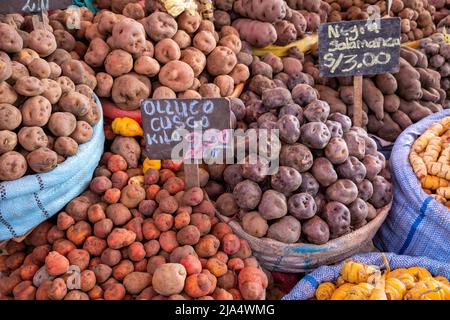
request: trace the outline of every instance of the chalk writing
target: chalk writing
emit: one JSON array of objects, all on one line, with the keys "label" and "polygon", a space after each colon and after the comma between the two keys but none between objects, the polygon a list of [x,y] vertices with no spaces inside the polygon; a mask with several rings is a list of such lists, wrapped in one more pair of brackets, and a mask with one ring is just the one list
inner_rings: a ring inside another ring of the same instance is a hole
[{"label": "chalk writing", "polygon": [[72,5],[72,0],[0,0],[0,13],[32,13],[48,11],[48,10],[65,9]]},{"label": "chalk writing", "polygon": [[324,24],[320,25],[319,46],[320,75],[329,77],[373,74],[397,71],[399,67],[400,37],[400,18],[379,19],[379,26],[374,23],[368,23],[367,20],[350,21]]}]

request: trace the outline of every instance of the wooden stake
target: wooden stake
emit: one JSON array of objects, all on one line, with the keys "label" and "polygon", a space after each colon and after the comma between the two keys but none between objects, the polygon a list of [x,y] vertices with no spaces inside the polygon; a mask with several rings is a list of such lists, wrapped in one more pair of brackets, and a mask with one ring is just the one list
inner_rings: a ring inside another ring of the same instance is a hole
[{"label": "wooden stake", "polygon": [[354,100],[353,121],[353,125],[357,127],[361,127],[362,125],[362,88],[363,76],[361,75],[359,76],[354,76]]},{"label": "wooden stake", "polygon": [[194,187],[198,187],[200,186],[199,179],[199,165],[198,163],[188,164],[184,164],[185,184],[185,189],[187,190]]}]

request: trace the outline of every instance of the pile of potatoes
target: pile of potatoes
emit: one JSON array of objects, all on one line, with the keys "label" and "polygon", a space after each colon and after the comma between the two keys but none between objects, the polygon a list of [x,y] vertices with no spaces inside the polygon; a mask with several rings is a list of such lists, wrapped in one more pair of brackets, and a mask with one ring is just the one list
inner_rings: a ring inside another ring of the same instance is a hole
[{"label": "pile of potatoes", "polygon": [[101,299],[110,300],[132,299],[147,300],[219,299],[224,300],[247,299],[265,299],[268,278],[252,254],[249,244],[235,235],[227,224],[217,221],[213,204],[206,199],[202,188],[193,188],[186,191],[184,181],[166,166],[161,171],[151,168],[143,175],[142,168],[129,166],[126,159],[118,154],[106,152],[103,157],[88,190],[70,202],[54,221],[47,221],[41,224],[21,243],[10,241],[6,247],[7,254],[0,257],[0,299],[73,300]]},{"label": "pile of potatoes", "polygon": [[388,204],[392,197],[391,184],[381,175],[386,160],[377,150],[376,144],[364,130],[352,127],[350,118],[338,112],[332,112],[329,103],[319,99],[319,93],[313,88],[314,80],[311,75],[302,72],[301,60],[288,57],[281,59],[269,53],[260,59],[255,59],[252,66],[252,78],[248,86],[248,90],[241,95],[242,102],[231,105],[240,129],[278,129],[281,145],[279,149],[272,145],[272,156],[279,154],[280,167],[276,175],[268,175],[268,161],[259,155],[255,164],[245,159],[243,164],[209,166],[210,178],[218,184],[225,183],[229,192],[214,195],[218,211],[223,215],[229,217],[237,216],[244,230],[249,234],[258,238],[266,237],[285,243],[309,242],[315,244],[322,244],[351,232],[376,217],[377,210]]},{"label": "pile of potatoes", "polygon": [[93,133],[93,127],[100,119],[100,111],[95,101],[93,90],[96,83],[94,73],[88,73],[81,62],[72,59],[70,53],[60,48],[65,43],[64,34],[44,29],[34,29],[31,23],[30,17],[25,18],[20,15],[7,15],[9,23],[0,22],[0,181],[16,180],[27,174],[49,172],[68,157],[73,156],[78,152],[78,146],[90,140]]},{"label": "pile of potatoes", "polygon": [[[79,58],[96,71],[97,87],[95,91],[99,97],[111,98],[118,107],[125,110],[137,110],[142,100],[148,98],[217,98],[230,96],[234,90],[235,86],[246,81],[249,75],[247,64],[251,63],[251,55],[241,53],[242,45],[238,32],[231,26],[222,29],[220,33],[216,32],[212,21],[202,20],[201,14],[185,11],[175,18],[163,11],[148,11],[142,4],[132,1],[110,2],[112,10],[103,9],[90,19],[81,21],[81,29],[69,32],[68,36],[78,40],[74,43],[86,44],[83,49],[78,51]],[[67,15],[63,10],[50,15],[50,24],[55,28],[63,28]],[[109,7],[103,3],[100,7]]]},{"label": "pile of potatoes", "polygon": [[421,41],[420,46],[421,51],[427,55],[429,63],[429,67],[439,72],[441,76],[441,88],[447,93],[447,97],[450,93],[450,43],[446,42],[443,33],[437,33],[432,36]]},{"label": "pile of potatoes", "polygon": [[329,4],[331,11],[328,16],[328,22],[336,22],[348,20],[355,20],[366,19],[370,16],[366,8],[374,4],[379,7],[381,16],[389,15],[401,18],[401,38],[402,42],[418,40],[433,34],[436,29],[433,19],[436,10],[431,1],[419,0],[393,0],[391,10],[388,14],[387,9],[387,1],[371,0],[324,0]]},{"label": "pile of potatoes", "polygon": [[320,23],[326,21],[326,11],[316,7],[319,1],[313,0],[298,1],[305,4],[300,4],[296,5],[296,1],[270,0],[240,0],[236,1],[230,0],[214,0],[214,22],[216,29],[221,30],[223,27],[231,25],[237,29],[240,35],[241,40],[248,42],[251,46],[258,47],[263,47],[274,44],[284,46],[302,37],[308,32],[313,32],[317,30]]},{"label": "pile of potatoes", "polygon": [[[446,107],[446,91],[441,88],[441,75],[430,66],[426,55],[418,50],[407,47],[402,47],[400,53],[401,57],[399,72],[394,74],[381,74],[374,76],[366,76],[363,80],[363,102],[362,125],[368,132],[376,135],[387,141],[394,141],[406,127],[433,113],[441,111]],[[312,56],[308,56],[304,64],[304,71],[314,77],[315,87],[319,93],[320,99],[327,101],[331,108],[332,112],[338,112],[353,117],[354,92],[353,81],[352,77],[338,78],[320,78],[318,62]]]}]

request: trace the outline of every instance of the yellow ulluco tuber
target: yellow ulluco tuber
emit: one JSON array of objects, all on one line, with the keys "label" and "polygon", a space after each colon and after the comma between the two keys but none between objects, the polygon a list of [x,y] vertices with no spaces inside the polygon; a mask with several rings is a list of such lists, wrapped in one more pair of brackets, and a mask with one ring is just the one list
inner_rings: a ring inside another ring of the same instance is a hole
[{"label": "yellow ulluco tuber", "polygon": [[424,268],[420,267],[410,267],[409,269],[408,267],[406,272],[412,275],[415,279],[417,281],[423,280],[427,278],[432,278],[432,276],[429,271]]},{"label": "yellow ulluco tuber", "polygon": [[443,178],[447,180],[450,180],[450,165],[446,165],[441,163],[433,162],[429,163],[426,163],[426,167],[429,174]]},{"label": "yellow ulluco tuber", "polygon": [[405,286],[407,290],[411,289],[414,285],[415,284],[415,280],[414,276],[408,273],[407,269],[401,268],[394,270],[387,275],[387,279],[394,278],[395,278],[401,281]]},{"label": "yellow ulluco tuber", "polygon": [[362,282],[358,284],[351,287],[344,298],[344,300],[368,300],[374,288],[374,286],[368,283],[367,283]]},{"label": "yellow ulluco tuber", "polygon": [[331,300],[343,300],[347,295],[350,290],[354,285],[355,284],[348,283],[344,283],[335,290],[332,295],[330,299]]},{"label": "yellow ulluco tuber", "polygon": [[432,162],[436,162],[438,159],[442,149],[441,146],[441,138],[439,137],[434,137],[430,139],[429,143],[426,148],[423,157],[423,161],[426,163]]},{"label": "yellow ulluco tuber", "polygon": [[325,283],[321,283],[318,287],[315,294],[317,300],[330,300],[333,294],[336,289],[336,287],[333,283],[329,282],[323,282]]},{"label": "yellow ulluco tuber", "polygon": [[386,279],[385,286],[385,290],[388,300],[402,300],[407,290],[406,286],[400,279],[393,277],[391,277]]},{"label": "yellow ulluco tuber", "polygon": [[436,190],[436,194],[439,196],[444,198],[443,204],[444,203],[446,202],[445,199],[450,199],[450,187],[441,187]]},{"label": "yellow ulluco tuber", "polygon": [[369,281],[369,277],[370,277],[380,272],[378,269],[372,266],[366,265],[365,264],[349,260],[344,263],[341,270],[341,277],[347,282],[357,284]]},{"label": "yellow ulluco tuber", "polygon": [[450,184],[448,180],[435,176],[427,175],[420,180],[421,184],[424,189],[436,190],[442,187],[448,187]]},{"label": "yellow ulluco tuber", "polygon": [[427,168],[424,161],[423,160],[416,152],[412,151],[409,156],[409,160],[414,171],[416,175],[419,179],[425,178],[427,175]]},{"label": "yellow ulluco tuber", "polygon": [[417,282],[413,288],[407,292],[405,296],[405,300],[446,300],[446,295],[443,289],[443,284],[436,280],[432,278],[427,278],[418,282]]}]

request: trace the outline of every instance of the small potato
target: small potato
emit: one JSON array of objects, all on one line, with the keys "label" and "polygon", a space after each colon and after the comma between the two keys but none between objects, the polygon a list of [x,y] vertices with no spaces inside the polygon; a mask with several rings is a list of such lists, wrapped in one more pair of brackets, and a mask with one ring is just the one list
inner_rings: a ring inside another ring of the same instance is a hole
[{"label": "small potato", "polygon": [[52,114],[48,123],[48,127],[54,136],[59,137],[63,136],[66,137],[72,134],[76,127],[76,120],[75,116],[71,113],[67,112],[57,112]]},{"label": "small potato", "polygon": [[237,63],[236,56],[232,50],[226,47],[222,46],[218,46],[208,55],[207,60],[207,69],[210,74],[214,76],[225,74],[229,74],[233,69]]},{"label": "small potato", "polygon": [[330,111],[330,107],[327,102],[319,100],[315,100],[307,105],[304,111],[304,115],[306,119],[310,122],[325,122],[327,119],[329,115]]},{"label": "small potato", "polygon": [[45,89],[43,84],[42,81],[35,77],[30,76],[28,77],[24,77],[20,79],[17,80],[14,86],[14,88],[18,94],[23,95],[21,96],[32,97],[37,96],[43,93]]},{"label": "small potato", "polygon": [[384,166],[384,162],[378,157],[377,156],[368,154],[364,156],[364,158],[362,162],[364,165],[366,169],[366,179],[372,180],[380,173]]},{"label": "small potato", "polygon": [[92,67],[99,67],[103,66],[104,63],[106,58],[107,57],[111,50],[107,43],[105,41],[100,38],[96,38],[91,41],[88,49],[84,57],[85,62],[88,64]]},{"label": "small potato", "polygon": [[299,188],[302,182],[302,178],[299,172],[293,168],[284,166],[281,166],[279,169],[277,174],[271,176],[271,186],[276,190],[282,193],[287,194],[293,192]]},{"label": "small potato", "polygon": [[365,179],[362,181],[357,185],[358,189],[358,198],[360,198],[365,201],[367,201],[372,197],[373,193],[373,188],[372,184],[369,180]]},{"label": "small potato", "polygon": [[53,53],[57,49],[57,44],[56,39],[52,32],[42,29],[38,29],[30,32],[28,40],[28,46],[39,54],[40,57],[46,57]]},{"label": "small potato", "polygon": [[368,208],[367,204],[364,200],[357,198],[349,207],[351,218],[351,225],[354,226],[358,226],[367,218],[368,212]]},{"label": "small potato", "polygon": [[62,90],[58,83],[56,81],[49,79],[42,79],[42,82],[44,86],[44,91],[41,95],[48,100],[52,105],[57,104],[60,99],[62,95]]},{"label": "small potato", "polygon": [[76,117],[80,117],[85,115],[90,111],[91,105],[89,99],[85,96],[75,91],[66,94],[61,97],[58,104],[62,111],[69,112],[76,116]]},{"label": "small potato", "polygon": [[149,88],[142,82],[136,78],[130,75],[122,75],[114,80],[114,83],[112,89],[112,98],[119,108],[126,110],[133,110],[138,109],[142,100],[150,96],[151,89]]},{"label": "small potato", "polygon": [[0,104],[14,104],[16,101],[18,97],[14,87],[13,87],[6,82],[0,82]]},{"label": "small potato", "polygon": [[336,238],[350,232],[350,228],[351,218],[349,209],[344,205],[339,202],[333,201],[328,203],[327,204],[322,213],[322,217],[327,223],[329,227],[330,231],[331,239]]},{"label": "small potato", "polygon": [[172,39],[176,42],[180,49],[184,49],[190,46],[191,44],[191,39],[189,35],[183,30],[178,30],[175,34]]},{"label": "small potato", "polygon": [[194,37],[192,42],[194,47],[199,50],[206,55],[209,55],[216,47],[216,40],[211,32],[205,31],[200,31]]},{"label": "small potato", "polygon": [[62,94],[66,94],[70,92],[75,91],[75,85],[73,81],[68,77],[64,76],[62,76],[56,79],[56,80],[60,86],[62,91]]},{"label": "small potato", "polygon": [[247,66],[241,63],[238,63],[229,74],[233,79],[235,84],[236,85],[242,83],[243,83],[249,79],[250,75],[250,74],[249,70]]},{"label": "small potato", "polygon": [[280,156],[280,165],[285,166],[291,167],[295,169],[301,173],[308,171],[312,167],[313,163],[313,156],[310,150],[304,145],[299,143],[297,143],[290,145],[283,145],[281,149]]},{"label": "small potato", "polygon": [[384,177],[380,176],[376,176],[372,181],[373,189],[373,194],[369,201],[377,210],[385,206],[392,201],[392,187],[390,183]]},{"label": "small potato", "polygon": [[136,208],[139,204],[141,201],[145,199],[145,191],[140,185],[134,184],[130,184],[123,188],[121,194],[120,202],[128,208]]},{"label": "small potato", "polygon": [[344,139],[348,147],[350,157],[351,156],[353,156],[361,160],[364,158],[365,154],[365,142],[364,138],[360,137],[355,131],[344,132]]},{"label": "small potato", "polygon": [[18,135],[18,139],[21,146],[26,150],[30,152],[39,148],[47,146],[48,142],[48,138],[45,134],[41,127],[24,127],[20,129]]},{"label": "small potato", "polygon": [[140,23],[135,20],[127,18],[126,17],[113,26],[112,32],[112,36],[115,47],[126,51],[132,54],[138,54],[144,51],[146,46],[146,40],[144,27]]},{"label": "small potato", "polygon": [[100,72],[96,74],[97,84],[98,82],[98,84],[95,90],[96,94],[100,97],[110,97],[113,84],[113,80],[112,76],[108,74],[103,72]]},{"label": "small potato", "polygon": [[170,61],[175,60],[179,60],[181,56],[181,52],[179,47],[178,45],[174,40],[170,39],[163,39],[156,44],[154,53],[156,58],[160,63],[165,64]]},{"label": "small potato", "polygon": [[267,233],[269,227],[266,220],[259,214],[261,213],[254,211],[256,212],[250,212],[246,213],[242,219],[242,226],[244,230],[244,231],[253,236],[259,238],[264,237]]},{"label": "small potato", "polygon": [[114,77],[118,77],[125,74],[129,73],[133,68],[133,59],[130,53],[120,49],[112,50],[107,56],[105,60],[105,69],[107,73]]},{"label": "small potato", "polygon": [[271,220],[280,218],[286,215],[288,210],[287,207],[287,203],[286,198],[283,194],[278,192],[274,190],[267,190],[262,196],[261,202],[258,207],[258,210],[262,217],[267,220]]},{"label": "small potato", "polygon": [[72,133],[70,137],[75,140],[78,144],[82,144],[85,143],[91,139],[93,134],[93,129],[87,122],[83,121],[77,121],[75,129]]},{"label": "small potato", "polygon": [[165,296],[169,296],[173,294],[178,294],[182,292],[184,287],[184,283],[187,275],[185,268],[181,264],[175,263],[168,263],[160,266],[156,269],[153,275],[152,281],[152,285],[155,291],[160,294]]},{"label": "small potato", "polygon": [[301,225],[298,220],[291,216],[285,216],[270,226],[267,233],[267,237],[284,243],[295,243],[299,240],[301,232]]},{"label": "small potato", "polygon": [[[315,91],[313,87],[307,84],[297,84],[292,90],[292,98],[294,102],[303,107],[305,107],[318,100],[317,92]],[[323,115],[319,117],[323,118]]]},{"label": "small potato", "polygon": [[231,95],[233,93],[234,89],[234,82],[233,78],[227,75],[219,75],[221,76],[217,76],[214,80],[214,84],[220,89],[220,95],[223,97],[227,97]]},{"label": "small potato", "polygon": [[309,242],[318,245],[322,245],[328,242],[330,235],[330,231],[327,223],[317,216],[314,217],[302,224],[302,232],[306,237]]},{"label": "small potato", "polygon": [[136,234],[134,232],[121,228],[116,228],[108,235],[107,240],[108,246],[113,249],[119,249],[127,246],[134,242],[136,238]]},{"label": "small potato", "polygon": [[288,210],[290,214],[296,218],[301,220],[306,219],[313,217],[316,213],[318,209],[317,205],[313,198],[310,194],[306,193],[299,193],[291,196],[288,201]]},{"label": "small potato", "polygon": [[139,74],[144,75],[149,77],[153,77],[157,75],[159,73],[160,67],[160,66],[157,60],[156,60],[151,57],[145,56],[141,56],[135,61],[134,66],[134,71],[138,73]]},{"label": "small potato", "polygon": [[0,133],[0,155],[10,151],[14,150],[16,146],[18,141],[18,137],[14,132],[7,130],[1,130]]},{"label": "small potato", "polygon": [[360,161],[356,157],[350,156],[347,160],[335,168],[340,178],[349,179],[357,184],[363,181],[366,176],[366,166]]},{"label": "small potato", "polygon": [[49,78],[51,79],[55,79],[61,76],[62,72],[62,71],[61,67],[54,62],[48,62],[50,67],[50,74]]},{"label": "small potato", "polygon": [[261,199],[262,192],[259,186],[254,182],[250,180],[245,180],[238,183],[234,189],[233,194],[239,207],[243,209],[250,210],[255,209],[258,205]]},{"label": "small potato", "polygon": [[340,179],[327,188],[326,192],[327,198],[333,201],[338,201],[344,204],[348,205],[357,199],[358,190],[355,184],[351,180],[345,179]]},{"label": "small potato", "polygon": [[183,30],[188,33],[191,34],[197,31],[199,27],[202,20],[201,16],[200,15],[197,11],[189,12],[191,11],[185,11],[178,16],[177,20],[179,29]]},{"label": "small potato", "polygon": [[9,104],[3,103],[5,104],[0,104],[0,130],[9,130],[11,131],[16,129],[22,122],[22,116],[21,111],[14,106]]},{"label": "small potato", "polygon": [[332,137],[329,142],[325,148],[325,155],[334,165],[338,165],[343,163],[348,159],[349,153],[347,145],[344,139],[337,137]]},{"label": "small potato", "polygon": [[323,149],[327,145],[331,138],[331,135],[327,127],[324,123],[320,122],[311,122],[304,124],[301,128],[300,141],[307,146],[316,149]]},{"label": "small potato", "polygon": [[39,79],[49,78],[51,74],[51,70],[50,66],[47,61],[41,58],[35,58],[27,65],[30,75]]},{"label": "small potato", "polygon": [[[11,75],[5,79],[12,85],[14,85],[17,80],[22,78],[27,77],[30,75],[28,70],[26,66],[25,66],[19,62],[15,61],[11,61],[13,62],[10,62],[11,71]],[[7,70],[6,73],[8,73]],[[6,76],[3,77],[6,78]],[[1,67],[0,70],[2,69]]]},{"label": "small potato", "polygon": [[51,170],[56,167],[58,158],[56,153],[52,150],[45,147],[41,147],[29,153],[26,157],[28,164],[33,171],[37,173],[47,172]]},{"label": "small potato", "polygon": [[65,257],[61,255],[57,252],[55,251],[51,251],[45,259],[45,264],[46,270],[50,276],[57,276],[66,273],[69,267],[69,260]]},{"label": "small potato", "polygon": [[155,12],[144,19],[143,24],[146,32],[149,37],[154,41],[159,41],[166,38],[172,38],[175,34],[178,28],[177,22],[173,17],[168,14],[164,12]]},{"label": "small potato", "polygon": [[220,244],[220,242],[215,236],[211,235],[207,235],[203,237],[199,240],[199,241],[195,246],[195,251],[198,255],[199,257],[204,258],[208,258],[214,256],[217,252],[219,248]]},{"label": "small potato", "polygon": [[[284,115],[278,120],[277,125],[279,130],[279,134],[282,141],[289,144],[293,144],[293,143],[297,142],[300,136],[300,123],[296,117],[292,115]],[[270,90],[266,90],[266,92],[268,91]]]}]

